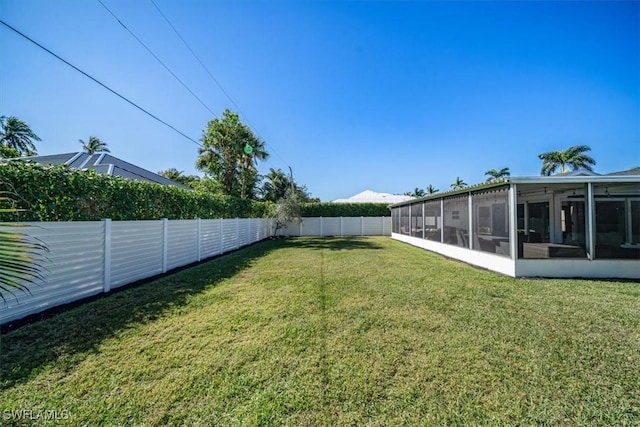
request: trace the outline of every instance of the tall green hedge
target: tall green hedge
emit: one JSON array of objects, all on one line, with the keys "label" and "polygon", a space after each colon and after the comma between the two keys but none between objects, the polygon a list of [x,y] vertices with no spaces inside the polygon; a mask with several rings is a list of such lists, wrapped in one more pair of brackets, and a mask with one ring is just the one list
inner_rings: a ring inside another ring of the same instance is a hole
[{"label": "tall green hedge", "polygon": [[[252,217],[268,217],[273,215],[273,204],[241,199],[235,197],[201,193],[181,188],[110,176],[100,175],[92,171],[81,171],[62,166],[45,166],[19,161],[15,161],[0,165],[0,190],[12,193],[16,208],[24,209],[17,218],[22,221],[43,221],[98,220],[104,218],[110,218],[114,220],[142,220],[166,218],[173,219]],[[9,221],[16,219],[15,215],[0,213],[0,220]]]},{"label": "tall green hedge", "polygon": [[371,217],[390,216],[390,209],[388,204],[380,203],[309,203],[302,206],[302,217]]}]

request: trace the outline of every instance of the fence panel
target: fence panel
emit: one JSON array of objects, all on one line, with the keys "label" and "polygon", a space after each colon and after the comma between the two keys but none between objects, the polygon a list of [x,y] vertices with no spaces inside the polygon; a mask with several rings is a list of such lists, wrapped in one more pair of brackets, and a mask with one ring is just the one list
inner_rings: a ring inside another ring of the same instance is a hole
[{"label": "fence panel", "polygon": [[321,236],[321,218],[313,218],[304,218],[301,229],[301,236]]},{"label": "fence panel", "polygon": [[390,232],[387,233],[386,230],[390,230],[390,226],[385,229],[385,224],[390,224],[390,217],[364,217],[363,220],[363,235],[368,236],[390,235]]},{"label": "fence panel", "polygon": [[342,220],[342,236],[358,236],[362,235],[362,218],[354,217],[343,217]]},{"label": "fence panel", "polygon": [[248,218],[242,218],[238,220],[238,228],[239,226],[238,235],[239,239],[238,246],[246,246],[252,242],[251,235],[251,225],[252,219]]},{"label": "fence panel", "polygon": [[162,273],[163,261],[163,221],[112,221],[111,250],[111,289]]},{"label": "fence panel", "polygon": [[222,223],[220,219],[209,219],[207,220],[201,220],[201,232],[200,236],[201,242],[201,258],[203,259],[217,255],[222,252],[221,237],[221,225]]},{"label": "fence panel", "polygon": [[[25,223],[31,227],[18,230],[40,240],[48,246],[49,252],[44,255],[48,258],[42,263],[46,269],[43,273],[46,283],[28,286],[30,293],[15,292],[16,298],[5,294],[6,302],[0,302],[0,324],[42,311],[48,308],[70,302],[102,292],[104,276],[104,223],[100,221],[85,222],[51,222]],[[16,231],[15,227],[0,227],[4,231]]]},{"label": "fence panel", "polygon": [[323,228],[323,236],[341,236],[341,218],[337,217],[332,217],[330,218],[323,218],[322,226]]},{"label": "fence panel", "polygon": [[167,264],[167,270],[186,265],[197,261],[197,245],[198,241],[197,228],[197,220],[176,220],[172,221],[168,221]]},{"label": "fence panel", "polygon": [[223,252],[228,252],[233,250],[239,247],[238,240],[238,223],[236,219],[224,219],[223,222]]}]

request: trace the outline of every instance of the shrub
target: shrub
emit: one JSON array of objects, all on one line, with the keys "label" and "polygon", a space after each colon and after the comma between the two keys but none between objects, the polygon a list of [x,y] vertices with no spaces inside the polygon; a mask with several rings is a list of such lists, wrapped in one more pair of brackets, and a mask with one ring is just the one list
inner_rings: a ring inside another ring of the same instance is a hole
[{"label": "shrub", "polygon": [[302,217],[371,217],[390,216],[390,210],[389,205],[382,203],[308,203],[303,205],[302,210]]},{"label": "shrub", "polygon": [[[270,217],[273,213],[273,203],[241,199],[234,197],[193,191],[176,187],[97,174],[93,171],[83,171],[72,169],[66,166],[46,166],[19,161],[14,161],[0,165],[0,190],[19,195],[12,207],[27,210],[19,215],[20,221],[50,221],[99,220],[103,218],[110,218],[114,220],[147,220],[164,218],[175,219],[252,217]],[[1,213],[0,220],[16,220],[15,215]]]}]

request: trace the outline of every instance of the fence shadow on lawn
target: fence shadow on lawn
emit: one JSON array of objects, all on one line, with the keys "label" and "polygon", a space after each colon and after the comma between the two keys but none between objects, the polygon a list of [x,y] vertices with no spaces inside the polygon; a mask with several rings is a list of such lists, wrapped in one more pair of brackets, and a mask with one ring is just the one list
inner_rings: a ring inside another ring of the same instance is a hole
[{"label": "fence shadow on lawn", "polygon": [[290,247],[296,247],[308,249],[326,250],[339,251],[344,250],[367,249],[371,249],[376,250],[384,248],[369,237],[327,237],[309,238],[297,239],[299,238],[289,239],[288,242]]},{"label": "fence shadow on lawn", "polygon": [[101,342],[128,328],[154,321],[167,311],[187,304],[190,297],[207,289],[251,266],[254,261],[279,248],[289,246],[289,242],[281,240],[267,240],[224,256],[152,281],[118,291],[74,308],[20,327],[0,336],[0,391],[24,382],[53,362],[66,373],[92,353],[97,353]]}]

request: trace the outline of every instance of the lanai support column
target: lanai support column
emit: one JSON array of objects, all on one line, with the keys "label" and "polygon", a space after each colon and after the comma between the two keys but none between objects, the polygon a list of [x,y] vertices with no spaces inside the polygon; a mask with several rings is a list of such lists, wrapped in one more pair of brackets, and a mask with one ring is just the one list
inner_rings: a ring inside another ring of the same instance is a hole
[{"label": "lanai support column", "polygon": [[517,220],[517,189],[516,184],[512,183],[509,189],[509,242],[511,259],[515,260],[517,259],[518,247]]},{"label": "lanai support column", "polygon": [[593,187],[593,183],[590,182],[586,184],[586,198],[585,198],[587,214],[586,223],[587,221],[586,228],[587,228],[586,239],[587,257],[591,260],[595,259],[595,201]]}]

